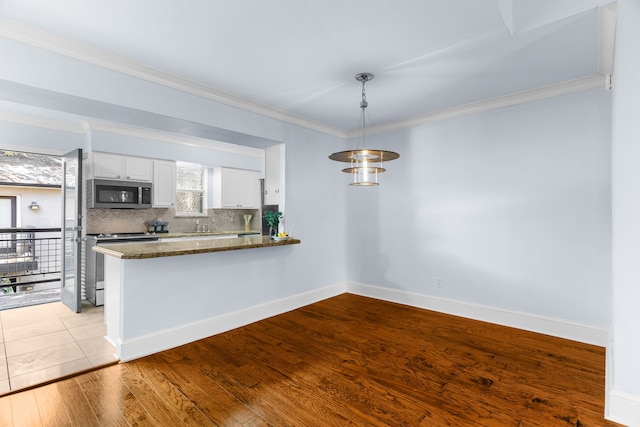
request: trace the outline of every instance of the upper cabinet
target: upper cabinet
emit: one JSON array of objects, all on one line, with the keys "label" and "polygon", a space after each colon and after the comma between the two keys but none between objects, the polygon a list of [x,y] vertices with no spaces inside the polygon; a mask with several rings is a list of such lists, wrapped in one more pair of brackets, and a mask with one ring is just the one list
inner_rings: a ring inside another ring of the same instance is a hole
[{"label": "upper cabinet", "polygon": [[92,152],[90,155],[90,170],[89,177],[119,180],[146,181],[152,181],[153,175],[153,164],[152,160],[143,158],[124,156],[106,153]]},{"label": "upper cabinet", "polygon": [[154,160],[153,163],[153,198],[152,207],[163,208],[173,207],[175,202],[176,184],[176,163],[172,161]]},{"label": "upper cabinet", "polygon": [[214,169],[214,188],[213,192],[214,208],[233,208],[254,209],[259,207],[258,195],[259,197],[258,174],[254,171],[219,167]]},{"label": "upper cabinet", "polygon": [[284,169],[285,144],[279,144],[265,149],[265,172],[264,195],[264,205],[278,205],[282,206],[284,203]]},{"label": "upper cabinet", "polygon": [[149,159],[133,157],[124,157],[124,171],[123,169],[125,179],[139,181],[152,181],[153,177],[153,161]]},{"label": "upper cabinet", "polygon": [[96,178],[121,179],[123,174],[123,160],[122,156],[92,152],[90,156],[91,163],[90,164],[91,175]]}]

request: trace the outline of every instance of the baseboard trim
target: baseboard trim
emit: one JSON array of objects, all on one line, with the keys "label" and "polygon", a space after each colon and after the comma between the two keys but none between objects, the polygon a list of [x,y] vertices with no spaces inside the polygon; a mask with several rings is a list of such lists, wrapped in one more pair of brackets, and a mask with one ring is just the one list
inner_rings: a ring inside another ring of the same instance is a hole
[{"label": "baseboard trim", "polygon": [[630,395],[630,394],[613,390],[615,391],[609,392],[605,418],[609,420],[629,426],[640,426],[640,397],[636,395]]},{"label": "baseboard trim", "polygon": [[380,287],[353,282],[348,282],[347,287],[347,292],[355,294],[449,314],[534,332],[604,347],[608,345],[609,339],[607,330],[545,317],[535,316],[529,314],[503,310],[490,307],[472,304],[415,293]]},{"label": "baseboard trim", "polygon": [[200,321],[161,331],[157,333],[124,340],[118,347],[120,361],[128,361],[224,332],[348,292],[354,294],[407,305],[415,307],[525,330],[599,346],[606,347],[609,340],[608,331],[596,328],[555,319],[504,310],[409,292],[352,282],[341,282],[322,288],[313,290]]},{"label": "baseboard trim", "polygon": [[119,346],[120,350],[118,355],[121,361],[125,362],[211,336],[243,326],[323,300],[342,294],[346,292],[346,283],[342,282],[322,288],[313,290],[251,307],[234,312],[224,314],[200,321],[165,330],[152,334],[125,340]]}]

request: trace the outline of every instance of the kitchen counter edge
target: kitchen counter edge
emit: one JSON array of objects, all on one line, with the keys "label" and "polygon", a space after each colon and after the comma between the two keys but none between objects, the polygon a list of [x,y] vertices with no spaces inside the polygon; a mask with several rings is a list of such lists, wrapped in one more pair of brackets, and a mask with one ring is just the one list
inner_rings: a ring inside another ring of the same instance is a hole
[{"label": "kitchen counter edge", "polygon": [[168,242],[155,242],[102,246],[96,246],[91,249],[96,252],[122,259],[144,259],[195,254],[271,247],[292,245],[302,243],[299,239],[292,238],[284,241],[276,241],[267,236],[261,236],[259,235],[225,239],[211,239],[190,241]]}]

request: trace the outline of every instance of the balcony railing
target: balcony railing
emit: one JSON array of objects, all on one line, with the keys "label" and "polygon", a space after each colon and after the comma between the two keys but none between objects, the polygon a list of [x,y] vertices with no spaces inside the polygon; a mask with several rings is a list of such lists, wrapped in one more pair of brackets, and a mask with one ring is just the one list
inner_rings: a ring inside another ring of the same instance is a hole
[{"label": "balcony railing", "polygon": [[40,291],[48,291],[52,289],[59,289],[59,285],[53,282],[60,282],[61,260],[61,237],[60,228],[5,228],[0,230],[0,309],[3,308],[2,299],[8,295],[28,292],[36,294]]}]

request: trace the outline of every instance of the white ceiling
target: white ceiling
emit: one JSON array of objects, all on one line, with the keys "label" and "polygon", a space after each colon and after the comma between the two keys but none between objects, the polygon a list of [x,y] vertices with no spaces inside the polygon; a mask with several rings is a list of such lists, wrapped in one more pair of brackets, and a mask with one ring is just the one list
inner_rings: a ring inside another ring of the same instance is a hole
[{"label": "white ceiling", "polygon": [[38,29],[88,46],[206,86],[265,107],[344,131],[358,129],[361,84],[354,79],[355,73],[368,72],[375,74],[374,80],[367,84],[368,123],[381,125],[485,100],[602,74],[602,39],[613,40],[613,35],[599,32],[598,8],[611,0],[374,0],[0,0],[0,17],[7,22]]}]

